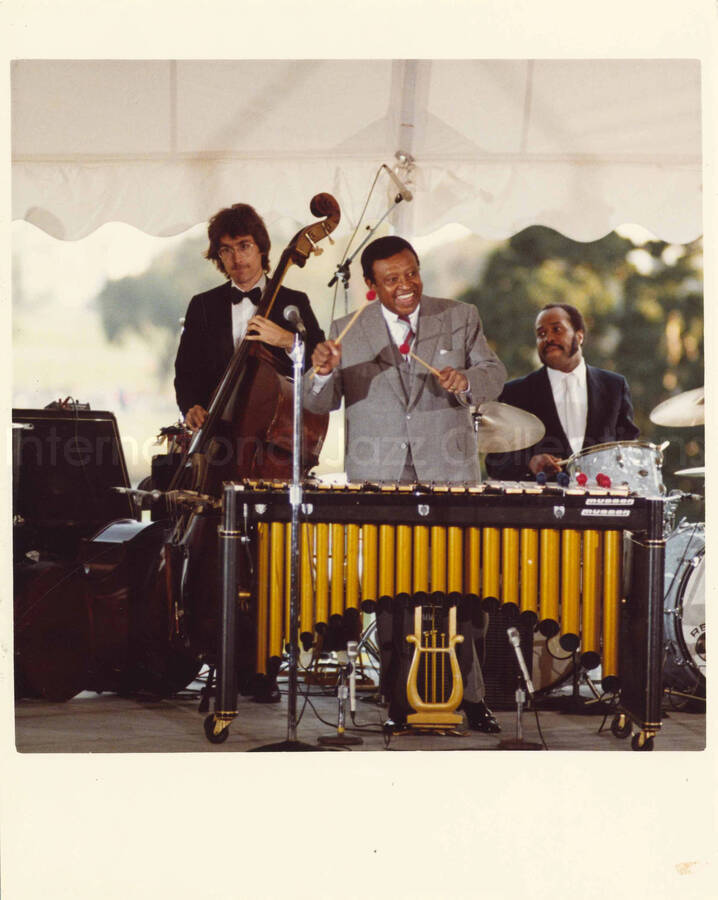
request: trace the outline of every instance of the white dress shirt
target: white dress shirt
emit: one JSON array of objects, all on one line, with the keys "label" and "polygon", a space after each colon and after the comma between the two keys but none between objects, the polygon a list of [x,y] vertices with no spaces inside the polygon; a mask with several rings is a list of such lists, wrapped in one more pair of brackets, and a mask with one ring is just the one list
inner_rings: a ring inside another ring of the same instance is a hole
[{"label": "white dress shirt", "polygon": [[[389,310],[382,303],[381,310],[382,314],[389,330],[390,336],[398,348],[404,343],[407,336],[407,322],[399,320],[399,315]],[[408,317],[413,334],[412,345],[415,339],[418,327],[419,311],[419,305]],[[408,354],[404,356],[405,362],[411,359]]]},{"label": "white dress shirt", "polygon": [[581,450],[585,436],[588,404],[587,399],[586,370],[585,362],[582,358],[574,370],[570,372],[565,372],[547,367],[548,376],[559,419],[573,452],[577,453]]},{"label": "white dress shirt", "polygon": [[[232,329],[234,344],[236,348],[243,338],[246,332],[248,322],[256,313],[258,306],[252,303],[248,297],[244,297],[239,304],[232,304]],[[266,285],[266,277],[263,273],[259,280],[249,288],[259,287],[262,292]],[[233,289],[239,290],[243,290],[233,283],[232,284]]]}]

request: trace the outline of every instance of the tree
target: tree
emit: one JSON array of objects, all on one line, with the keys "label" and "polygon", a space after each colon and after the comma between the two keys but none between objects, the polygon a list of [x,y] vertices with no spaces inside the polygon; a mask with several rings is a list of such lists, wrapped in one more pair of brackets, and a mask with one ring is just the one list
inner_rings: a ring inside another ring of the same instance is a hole
[{"label": "tree", "polygon": [[703,465],[703,428],[669,429],[654,425],[649,418],[651,410],[665,398],[704,384],[703,349],[702,241],[679,247],[655,240],[640,246],[614,232],[597,241],[579,244],[546,227],[532,226],[514,236],[492,252],[479,283],[460,298],[478,306],[487,335],[512,378],[524,375],[539,365],[532,331],[538,310],[550,303],[569,303],[580,309],[588,323],[584,354],[591,364],[623,373],[630,385],[641,439],[658,443],[671,440],[664,464],[664,479],[671,487],[675,481],[669,475],[677,469]]},{"label": "tree", "polygon": [[100,312],[103,329],[110,342],[119,341],[125,333],[133,332],[160,343],[156,372],[159,380],[165,379],[178,345],[181,318],[185,313],[190,297],[221,282],[222,277],[203,257],[207,238],[198,237],[189,239],[171,250],[159,255],[142,274],[107,282],[94,301]]}]

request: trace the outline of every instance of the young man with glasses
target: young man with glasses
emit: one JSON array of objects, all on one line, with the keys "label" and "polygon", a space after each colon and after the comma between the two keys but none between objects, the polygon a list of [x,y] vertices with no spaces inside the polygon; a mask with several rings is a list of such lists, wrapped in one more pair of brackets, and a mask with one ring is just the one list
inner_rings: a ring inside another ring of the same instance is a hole
[{"label": "young man with glasses", "polygon": [[227,279],[223,285],[192,297],[187,311],[175,363],[175,385],[177,404],[191,429],[199,429],[205,420],[212,395],[220,381],[236,348],[243,339],[263,342],[276,359],[278,370],[284,374],[291,374],[291,361],[286,351],[292,348],[295,328],[284,319],[284,311],[289,304],[297,307],[307,332],[307,360],[323,336],[306,294],[281,286],[268,317],[257,315],[257,306],[266,284],[269,265],[270,239],[262,217],[248,204],[234,204],[213,216],[208,225],[209,245],[205,255]]}]

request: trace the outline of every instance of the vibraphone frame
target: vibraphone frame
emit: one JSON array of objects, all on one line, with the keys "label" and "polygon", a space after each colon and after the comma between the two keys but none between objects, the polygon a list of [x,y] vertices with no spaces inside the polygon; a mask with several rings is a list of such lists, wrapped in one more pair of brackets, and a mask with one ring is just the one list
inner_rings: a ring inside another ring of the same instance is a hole
[{"label": "vibraphone frame", "polygon": [[[665,552],[663,499],[632,496],[622,491],[579,489],[491,482],[473,487],[431,486],[352,485],[342,489],[302,487],[301,521],[309,523],[456,526],[630,532],[630,563],[620,609],[618,710],[631,718],[645,739],[656,735],[661,726],[664,556]],[[244,555],[238,552],[239,542],[249,542],[252,529],[259,523],[290,522],[292,513],[288,487],[280,484],[225,484],[223,495],[223,520],[219,533],[222,574],[222,604],[215,712],[204,722],[207,738],[217,743],[226,738],[229,724],[237,714],[234,631],[237,583]]]}]

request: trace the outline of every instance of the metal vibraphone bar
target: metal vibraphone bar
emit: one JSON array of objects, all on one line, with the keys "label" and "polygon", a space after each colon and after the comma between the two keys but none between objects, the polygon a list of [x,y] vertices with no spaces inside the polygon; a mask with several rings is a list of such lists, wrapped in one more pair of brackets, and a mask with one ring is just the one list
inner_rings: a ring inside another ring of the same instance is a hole
[{"label": "metal vibraphone bar", "polygon": [[[342,649],[359,635],[360,613],[387,602],[466,604],[490,611],[511,604],[520,617],[547,637],[557,635],[564,650],[575,651],[586,670],[600,666],[604,690],[618,691],[620,707],[643,729],[654,734],[660,727],[663,553],[663,500],[631,496],[626,490],[579,489],[491,482],[471,487],[444,486],[362,485],[305,487],[302,491],[299,600],[299,637],[307,649],[319,633],[326,649]],[[241,531],[256,550],[253,584],[257,625],[257,670],[261,673],[277,663],[289,638],[290,506],[287,487],[280,483],[244,483],[224,487],[234,498],[224,506],[236,505],[236,523],[224,522],[228,535]],[[218,684],[218,705],[224,721],[231,719],[230,696],[221,699]]]}]

